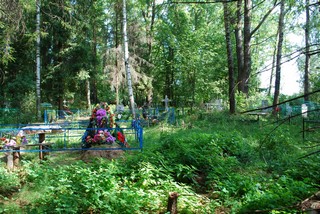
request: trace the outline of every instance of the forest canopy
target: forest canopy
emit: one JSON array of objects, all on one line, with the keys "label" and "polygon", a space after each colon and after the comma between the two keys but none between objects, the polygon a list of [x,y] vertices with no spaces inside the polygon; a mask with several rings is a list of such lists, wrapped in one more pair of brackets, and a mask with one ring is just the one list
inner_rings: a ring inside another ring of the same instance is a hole
[{"label": "forest canopy", "polygon": [[[222,99],[228,104],[230,113],[239,111],[241,102],[261,92],[276,105],[281,97],[281,70],[284,62],[297,60],[300,74],[301,94],[306,94],[319,88],[319,65],[317,60],[319,53],[319,1],[309,0],[290,1],[278,0],[269,1],[261,0],[170,1],[142,0],[113,1],[107,0],[52,0],[23,1],[11,0],[0,0],[0,64],[1,76],[0,107],[20,108],[22,111],[37,112],[37,96],[41,103],[50,103],[59,109],[63,107],[63,100],[72,101],[73,107],[85,109],[96,103],[103,102],[128,104],[127,77],[124,64],[123,33],[123,3],[126,4],[129,56],[132,78],[132,85],[136,104],[141,107],[145,102],[157,104],[167,95],[174,106],[184,105],[199,106],[216,99]],[[270,73],[268,88],[261,89],[260,73]],[[289,37],[297,34],[301,39],[300,43],[291,43]],[[304,99],[318,101],[318,94],[311,97],[305,95]]]}]

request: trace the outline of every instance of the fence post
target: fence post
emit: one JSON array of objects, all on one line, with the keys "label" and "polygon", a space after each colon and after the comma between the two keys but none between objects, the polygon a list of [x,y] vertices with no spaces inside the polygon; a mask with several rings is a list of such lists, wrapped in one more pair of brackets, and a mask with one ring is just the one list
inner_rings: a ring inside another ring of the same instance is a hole
[{"label": "fence post", "polygon": [[42,160],[44,159],[44,155],[42,149],[43,151],[43,145],[41,144],[45,142],[45,133],[40,133],[38,134],[39,138],[39,159]]}]

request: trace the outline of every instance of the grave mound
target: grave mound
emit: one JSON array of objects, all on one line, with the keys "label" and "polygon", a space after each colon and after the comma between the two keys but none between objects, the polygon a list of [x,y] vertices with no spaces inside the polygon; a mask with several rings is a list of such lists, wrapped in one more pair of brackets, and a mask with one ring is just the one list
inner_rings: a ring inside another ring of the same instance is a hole
[{"label": "grave mound", "polygon": [[[123,150],[117,148],[121,148],[121,146],[117,144],[107,145],[109,144],[105,144],[103,145],[99,145],[90,147],[93,149],[97,148],[97,150],[89,150],[83,151],[82,155],[81,156],[81,160],[85,161],[86,162],[90,162],[97,158],[106,158],[110,160],[118,158],[122,156],[123,156],[124,152]],[[102,150],[104,149],[111,149],[109,150]]]}]

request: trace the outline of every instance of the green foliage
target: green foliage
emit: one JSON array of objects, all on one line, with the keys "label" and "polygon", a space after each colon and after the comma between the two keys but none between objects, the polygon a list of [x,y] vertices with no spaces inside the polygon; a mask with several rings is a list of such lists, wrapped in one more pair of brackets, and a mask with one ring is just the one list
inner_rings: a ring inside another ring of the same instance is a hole
[{"label": "green foliage", "polygon": [[[73,213],[85,213],[89,212],[114,213],[151,213],[166,208],[166,202],[168,191],[177,191],[183,194],[194,194],[191,189],[175,182],[167,174],[164,170],[146,162],[141,162],[136,170],[126,168],[116,162],[98,160],[89,165],[80,161],[69,166],[55,167],[51,167],[46,163],[40,166],[36,165],[30,166],[28,169],[27,181],[43,187],[41,197],[28,206],[28,212],[38,212]],[[197,201],[197,196],[182,200],[179,210],[189,210],[187,211],[200,209],[200,205]]]},{"label": "green foliage", "polygon": [[5,169],[2,167],[0,167],[0,184],[1,182],[0,189],[0,197],[4,197],[9,196],[19,188],[20,188],[20,181],[18,176],[14,172],[10,172]]},{"label": "green foliage", "polygon": [[36,94],[33,92],[29,92],[31,93],[25,94],[25,95],[22,99],[21,109],[19,121],[19,123],[26,124],[36,121],[36,113],[35,115],[36,109],[36,103],[35,105],[36,99]]},{"label": "green foliage", "polygon": [[[299,140],[301,136],[296,134],[297,128],[292,125],[286,124],[274,130],[275,124],[271,124],[266,121],[256,122],[247,122],[238,116],[229,116],[223,113],[208,115],[201,113],[184,119],[187,123],[192,122],[192,126],[179,128],[165,125],[145,129],[145,146],[143,152],[127,152],[124,157],[116,160],[93,159],[89,164],[78,160],[78,153],[66,154],[52,154],[45,162],[37,163],[34,158],[25,156],[22,168],[19,177],[13,174],[5,174],[4,180],[15,179],[7,188],[12,192],[21,187],[17,184],[23,184],[20,195],[29,195],[34,196],[24,198],[26,206],[19,208],[10,199],[4,209],[14,212],[37,213],[144,213],[165,213],[169,192],[179,192],[178,205],[179,213],[213,213],[219,210],[223,210],[227,213],[252,213],[256,210],[267,210],[271,213],[282,212],[295,212],[285,207],[291,207],[315,192],[320,175],[318,165],[320,157],[316,156],[300,158],[309,151],[302,148]],[[63,142],[58,142],[59,146],[63,146]]]},{"label": "green foliage", "polygon": [[254,182],[254,185],[250,184],[250,189],[246,189],[245,188],[246,192],[243,198],[242,207],[241,205],[240,213],[261,209],[262,206],[266,210],[270,210],[283,207],[289,207],[297,203],[312,194],[312,186],[301,181],[297,181],[285,176],[282,176],[276,179],[262,179],[262,182]]}]

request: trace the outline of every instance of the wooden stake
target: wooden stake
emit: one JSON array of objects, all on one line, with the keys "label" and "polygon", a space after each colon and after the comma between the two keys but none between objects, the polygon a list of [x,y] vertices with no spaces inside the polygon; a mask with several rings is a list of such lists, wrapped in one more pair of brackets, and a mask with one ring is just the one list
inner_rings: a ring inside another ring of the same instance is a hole
[{"label": "wooden stake", "polygon": [[177,201],[179,194],[176,192],[170,192],[168,198],[167,212],[170,212],[170,214],[176,214],[178,213],[177,206]]}]

